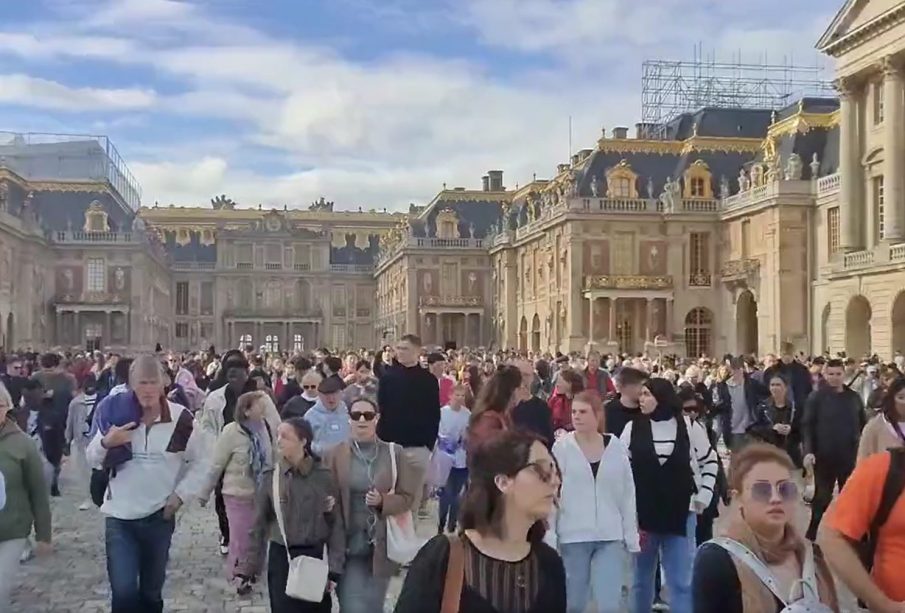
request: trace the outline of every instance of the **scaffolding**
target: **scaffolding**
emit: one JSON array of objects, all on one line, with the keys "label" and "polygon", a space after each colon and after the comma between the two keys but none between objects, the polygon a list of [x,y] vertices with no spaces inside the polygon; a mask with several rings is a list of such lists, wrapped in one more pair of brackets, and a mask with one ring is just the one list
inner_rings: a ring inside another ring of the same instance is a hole
[{"label": "scaffolding", "polygon": [[739,59],[729,62],[718,62],[712,57],[704,58],[696,46],[694,61],[644,60],[642,67],[642,104],[641,117],[644,137],[656,139],[667,138],[667,124],[679,115],[706,107],[778,110],[805,96],[827,97],[836,96],[831,81],[825,78],[825,68],[818,65],[807,67],[786,62],[782,64],[746,63]]}]

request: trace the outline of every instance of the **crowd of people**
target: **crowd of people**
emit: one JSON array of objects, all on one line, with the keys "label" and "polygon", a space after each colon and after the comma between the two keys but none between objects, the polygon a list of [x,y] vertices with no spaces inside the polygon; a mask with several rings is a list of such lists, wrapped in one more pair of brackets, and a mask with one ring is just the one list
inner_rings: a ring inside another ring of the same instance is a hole
[{"label": "crowd of people", "polygon": [[[160,612],[176,515],[184,505],[213,506],[225,574],[240,598],[262,581],[273,611],[330,611],[335,598],[346,613],[383,611],[390,579],[407,567],[396,612],[574,612],[666,609],[679,613],[755,613],[787,610],[840,611],[841,583],[871,611],[905,613],[905,584],[895,571],[905,559],[905,361],[800,355],[732,356],[683,360],[642,355],[554,354],[424,348],[416,335],[374,351],[270,354],[249,346],[237,350],[137,355],[30,353],[0,355],[0,611],[7,610],[19,562],[52,552],[51,498],[59,495],[64,457],[74,477],[66,487],[83,487],[80,511],[98,506],[105,519],[106,558],[113,612]],[[422,543],[414,529],[432,521],[436,536]],[[811,519],[803,535],[796,526],[808,503]]]}]

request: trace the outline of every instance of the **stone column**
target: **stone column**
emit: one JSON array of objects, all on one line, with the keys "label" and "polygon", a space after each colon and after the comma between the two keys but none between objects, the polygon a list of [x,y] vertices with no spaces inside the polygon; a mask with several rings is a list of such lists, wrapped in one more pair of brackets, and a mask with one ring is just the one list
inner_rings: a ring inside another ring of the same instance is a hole
[{"label": "stone column", "polygon": [[673,341],[674,311],[674,298],[666,298],[666,316],[665,329],[664,333],[669,341]]},{"label": "stone column", "polygon": [[864,243],[861,228],[861,221],[864,211],[860,210],[863,176],[859,159],[860,149],[858,137],[859,131],[858,104],[851,79],[838,79],[835,84],[840,96],[840,111],[841,115],[840,136],[840,246],[843,251],[855,251],[862,248]]},{"label": "stone column", "polygon": [[646,342],[652,342],[653,340],[652,336],[653,332],[653,304],[654,298],[646,298],[646,331],[645,338]]},{"label": "stone column", "polygon": [[614,297],[609,299],[609,310],[608,333],[608,340],[612,343],[617,342],[616,332],[617,298]]},{"label": "stone column", "polygon": [[881,239],[894,243],[902,242],[905,237],[905,184],[905,163],[905,143],[903,143],[903,132],[905,132],[905,106],[903,106],[903,81],[899,65],[888,56],[883,59],[884,80],[883,84],[884,124],[884,235]]},{"label": "stone column", "polygon": [[589,296],[588,300],[589,306],[589,326],[588,339],[589,345],[593,345],[594,341],[594,307],[595,299],[593,296]]},{"label": "stone column", "polygon": [[110,310],[106,310],[105,313],[104,330],[103,332],[105,344],[106,346],[110,346],[113,340],[112,333],[112,314]]}]

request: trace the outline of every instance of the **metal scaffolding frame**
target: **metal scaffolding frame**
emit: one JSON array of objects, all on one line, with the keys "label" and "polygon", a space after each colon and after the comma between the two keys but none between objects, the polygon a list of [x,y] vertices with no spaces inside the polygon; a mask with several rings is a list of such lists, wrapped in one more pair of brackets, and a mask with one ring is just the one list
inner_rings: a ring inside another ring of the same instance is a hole
[{"label": "metal scaffolding frame", "polygon": [[679,115],[706,107],[778,110],[804,96],[836,96],[831,81],[824,78],[825,68],[816,65],[809,67],[790,64],[746,63],[741,61],[719,62],[712,58],[703,58],[696,47],[695,59],[690,61],[647,60],[642,63],[642,102],[641,119],[646,138],[662,139],[667,137],[667,123]]}]

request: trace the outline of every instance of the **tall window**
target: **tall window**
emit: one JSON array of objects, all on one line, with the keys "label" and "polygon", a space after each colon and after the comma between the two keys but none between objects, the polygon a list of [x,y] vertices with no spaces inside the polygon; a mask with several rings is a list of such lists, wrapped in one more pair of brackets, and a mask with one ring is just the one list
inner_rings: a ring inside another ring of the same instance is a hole
[{"label": "tall window", "polygon": [[213,324],[209,323],[202,322],[200,326],[200,335],[202,339],[206,342],[213,342]]},{"label": "tall window", "polygon": [[688,357],[696,358],[706,354],[709,355],[711,347],[712,325],[712,316],[709,310],[699,307],[690,311],[686,317],[685,322],[685,336],[686,352]]},{"label": "tall window", "polygon": [[87,272],[86,276],[87,280],[87,290],[90,292],[104,292],[106,289],[106,267],[104,258],[89,258],[86,263]]},{"label": "tall window", "polygon": [[880,125],[884,120],[884,85],[881,80],[873,85],[873,121],[874,125]]},{"label": "tall window", "polygon": [[884,238],[885,225],[884,212],[885,195],[884,182],[884,176],[872,177],[872,197],[875,214],[876,224],[876,237],[878,242]]},{"label": "tall window", "polygon": [[691,286],[710,286],[709,233],[703,233],[695,232],[690,234],[689,247],[689,278]]},{"label": "tall window", "polygon": [[293,352],[298,353],[304,351],[304,342],[303,338],[301,334],[293,334]]},{"label": "tall window", "polygon": [[275,353],[279,352],[279,337],[276,335],[267,335],[265,338],[265,349],[267,353]]},{"label": "tall window", "polygon": [[267,244],[265,247],[265,268],[273,270],[282,269],[282,248],[280,244]]},{"label": "tall window", "polygon": [[249,244],[237,244],[235,248],[236,260],[236,267],[242,269],[251,269],[253,266],[253,257],[252,246]]},{"label": "tall window", "polygon": [[207,281],[201,282],[201,290],[200,307],[202,315],[211,315],[213,311],[214,292],[213,291],[214,286],[213,282]]},{"label": "tall window", "polygon": [[184,339],[188,338],[189,330],[188,323],[182,322],[177,322],[175,325],[175,334],[176,338],[180,339]]},{"label": "tall window", "polygon": [[631,187],[631,179],[624,177],[616,177],[612,179],[613,184],[610,187],[610,192],[614,198],[628,198],[632,196]]},{"label": "tall window", "polygon": [[185,281],[176,283],[176,314],[183,315],[188,314],[189,308],[189,283]]},{"label": "tall window", "polygon": [[829,255],[831,256],[839,252],[840,248],[840,210],[838,206],[827,209],[827,229],[828,235],[827,240]]},{"label": "tall window", "polygon": [[691,194],[692,197],[704,197],[706,193],[705,188],[705,179],[701,177],[693,177],[690,184]]},{"label": "tall window", "polygon": [[248,334],[244,334],[239,337],[239,348],[242,349],[247,345],[253,345],[253,340],[252,335]]},{"label": "tall window", "polygon": [[103,327],[99,324],[92,323],[85,326],[85,342],[87,351],[94,351],[103,349],[102,335],[103,331]]}]

